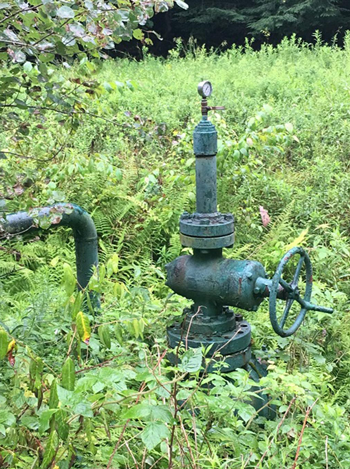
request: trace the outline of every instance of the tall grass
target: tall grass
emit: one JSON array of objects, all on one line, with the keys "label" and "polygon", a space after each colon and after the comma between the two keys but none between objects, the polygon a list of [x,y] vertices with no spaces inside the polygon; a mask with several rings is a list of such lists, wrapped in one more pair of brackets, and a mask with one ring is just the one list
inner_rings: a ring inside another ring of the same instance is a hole
[{"label": "tall grass", "polygon": [[[131,59],[109,60],[89,67],[82,63],[65,72],[66,76],[98,81],[102,84],[91,98],[90,113],[101,117],[86,117],[56,159],[44,166],[40,161],[10,159],[4,163],[7,173],[15,179],[21,174],[30,175],[34,183],[8,205],[12,210],[64,200],[79,204],[92,213],[99,233],[101,263],[106,262],[114,252],[121,258],[117,278],[129,286],[147,288],[151,296],[138,302],[133,297],[124,309],[115,300],[114,280],[104,285],[101,321],[114,319],[116,312],[129,325],[129,318],[146,318],[148,346],[165,338],[165,326],[187,301],[181,300],[166,305],[167,290],[164,286],[164,264],[182,252],[178,235],[178,218],[183,210],[194,210],[195,181],[192,148],[192,132],[200,117],[200,99],[196,91],[197,83],[204,79],[211,80],[214,90],[209,104],[226,106],[226,111],[211,116],[219,132],[219,210],[233,212],[236,220],[236,245],[226,255],[238,258],[253,258],[262,262],[271,275],[288,246],[306,229],[301,241],[314,262],[314,300],[320,303],[335,306],[334,317],[310,313],[297,336],[289,341],[272,335],[266,303],[257,314],[246,315],[252,323],[256,350],[267,344],[273,360],[278,361],[284,385],[294,385],[292,374],[299,370],[310,378],[325,399],[321,406],[329,422],[333,422],[333,408],[326,403],[345,406],[339,412],[339,428],[346,428],[350,407],[346,391],[350,384],[348,351],[350,347],[349,335],[350,253],[349,204],[350,182],[349,166],[350,136],[350,37],[348,33],[343,49],[322,44],[310,45],[293,38],[284,40],[278,47],[264,46],[256,52],[248,44],[243,48],[233,48],[221,54],[194,47],[187,49],[179,42],[168,59],[155,58],[145,53],[141,63]],[[63,262],[74,263],[72,246],[66,233],[60,231],[32,244],[23,243],[23,239],[7,241],[5,250],[0,250],[0,281],[3,318],[11,327],[36,332],[31,345],[39,353],[45,353],[36,343],[40,333],[52,347],[66,307],[60,285]],[[29,145],[32,153],[42,155],[48,136],[38,133]],[[60,124],[49,117],[45,124],[53,137],[61,132]],[[261,225],[259,205],[268,210],[272,222],[265,228]],[[129,353],[137,363],[135,341],[123,345],[126,358]],[[289,455],[288,444],[295,430],[287,429],[285,457]],[[302,384],[306,397],[309,390],[307,380]],[[269,467],[281,467],[278,457]],[[10,150],[13,142],[9,138],[5,143]],[[300,426],[304,417],[302,413],[298,417]],[[263,454],[266,446],[255,450]]]}]

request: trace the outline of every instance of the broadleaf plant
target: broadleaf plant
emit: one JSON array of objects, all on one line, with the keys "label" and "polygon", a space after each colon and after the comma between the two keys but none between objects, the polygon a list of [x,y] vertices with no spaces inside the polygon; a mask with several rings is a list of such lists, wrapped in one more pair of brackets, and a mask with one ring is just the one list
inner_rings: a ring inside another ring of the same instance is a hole
[{"label": "broadleaf plant", "polygon": [[[70,135],[74,132],[88,112],[89,96],[96,93],[99,85],[95,80],[82,82],[79,78],[73,77],[67,82],[57,67],[63,63],[66,68],[70,68],[74,61],[82,61],[92,72],[94,65],[90,60],[107,57],[106,52],[117,48],[119,43],[133,39],[140,40],[144,46],[152,44],[153,33],[146,24],[156,13],[167,11],[174,5],[174,0],[128,0],[92,1],[30,0],[26,3],[19,0],[11,0],[0,4],[0,64],[2,71],[0,75],[0,118],[1,126],[6,133],[5,147],[0,148],[0,158],[7,158],[7,154],[28,159],[30,150],[25,144],[31,143],[40,131],[45,129],[46,114],[53,114],[62,127],[64,140],[51,142],[42,152],[47,155],[42,159],[55,158],[61,151]],[[180,7],[187,8],[187,3],[176,1]],[[29,123],[34,116],[37,125]],[[13,149],[13,138],[17,143]],[[39,159],[37,154],[33,159]]]}]

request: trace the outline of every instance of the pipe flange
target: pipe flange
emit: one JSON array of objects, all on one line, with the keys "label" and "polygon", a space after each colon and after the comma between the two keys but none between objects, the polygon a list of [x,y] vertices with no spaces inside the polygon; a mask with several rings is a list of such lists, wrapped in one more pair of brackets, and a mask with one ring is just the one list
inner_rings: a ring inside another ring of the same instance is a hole
[{"label": "pipe flange", "polygon": [[234,234],[234,216],[230,213],[223,214],[218,212],[205,214],[201,213],[194,213],[190,214],[186,212],[180,217],[180,231],[182,235],[194,237],[201,237],[205,238],[226,236]]},{"label": "pipe flange", "polygon": [[234,243],[234,235],[233,233],[226,236],[214,237],[209,238],[197,237],[188,236],[181,233],[180,236],[180,240],[183,247],[188,247],[194,249],[207,250],[227,248],[233,247]]},{"label": "pipe flange", "polygon": [[208,373],[221,371],[223,373],[228,373],[235,370],[239,368],[243,368],[248,365],[251,359],[251,348],[250,346],[245,349],[233,354],[218,358],[214,357],[214,359],[209,364],[207,371]]},{"label": "pipe flange", "polygon": [[189,348],[197,348],[203,346],[207,349],[210,345],[210,349],[207,355],[208,357],[212,357],[215,352],[219,353],[222,355],[231,355],[246,349],[251,344],[251,327],[249,323],[245,321],[240,321],[235,329],[222,333],[218,333],[214,331],[210,334],[194,334],[186,330],[186,326],[179,323],[175,323],[168,328],[167,333],[169,346],[174,349],[178,346],[180,342]]},{"label": "pipe flange", "polygon": [[197,313],[193,312],[186,314],[184,321],[184,328],[190,335],[197,334],[211,335],[214,331],[223,334],[236,328],[236,319],[235,315],[232,310],[227,309],[223,313],[217,316],[207,316],[201,312]]}]

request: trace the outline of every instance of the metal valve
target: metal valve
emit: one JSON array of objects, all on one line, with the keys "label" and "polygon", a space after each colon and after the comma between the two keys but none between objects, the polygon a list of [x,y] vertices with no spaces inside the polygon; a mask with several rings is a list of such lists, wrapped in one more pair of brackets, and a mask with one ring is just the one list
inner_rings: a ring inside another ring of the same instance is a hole
[{"label": "metal valve", "polygon": [[[181,256],[167,265],[167,285],[176,293],[193,301],[191,307],[185,309],[182,322],[174,324],[168,328],[168,343],[171,348],[176,348],[187,336],[187,345],[191,347],[203,346],[209,350],[208,357],[215,357],[218,351],[224,358],[227,372],[248,365],[251,358],[251,325],[229,307],[250,311],[257,311],[264,298],[269,297],[269,308],[271,324],[276,333],[285,338],[295,333],[309,310],[333,313],[333,309],[318,306],[310,302],[312,290],[312,269],[310,260],[304,249],[297,247],[289,251],[282,259],[272,279],[268,279],[263,265],[257,261],[228,259],[222,256],[222,248],[232,248],[234,244],[234,216],[229,213],[221,213],[217,211],[217,173],[216,169],[217,133],[215,126],[208,119],[208,111],[213,110],[224,109],[224,107],[209,107],[207,101],[212,92],[211,82],[205,81],[198,84],[198,91],[202,99],[202,118],[193,133],[193,144],[196,161],[196,212],[191,214],[186,212],[180,218],[180,237],[182,245],[193,250],[193,254]],[[287,282],[283,277],[285,267],[292,257],[298,254],[300,258],[291,282]],[[300,304],[301,309],[292,326],[285,330],[286,323],[294,301]],[[306,272],[306,283],[304,296],[300,294],[299,281],[303,267]],[[287,301],[281,319],[277,318],[277,298]]]}]

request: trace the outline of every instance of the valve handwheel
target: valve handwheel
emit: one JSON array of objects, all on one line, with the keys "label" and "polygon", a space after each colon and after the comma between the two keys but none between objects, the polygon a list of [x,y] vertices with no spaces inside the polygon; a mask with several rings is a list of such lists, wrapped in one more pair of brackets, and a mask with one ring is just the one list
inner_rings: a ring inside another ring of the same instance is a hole
[{"label": "valve handwheel", "polygon": [[[305,317],[306,313],[310,310],[328,313],[332,313],[333,309],[320,306],[310,303],[312,288],[312,267],[310,259],[308,255],[304,249],[300,247],[294,247],[284,255],[275,273],[271,283],[270,290],[269,310],[271,323],[274,330],[277,334],[283,337],[288,337],[295,333],[300,326]],[[300,257],[291,283],[286,282],[282,277],[283,271],[290,259],[298,253]],[[301,310],[292,326],[286,330],[284,329],[291,307],[295,300],[301,305]],[[286,301],[286,305],[282,316],[280,320],[277,319],[276,305],[278,294],[282,291]],[[298,286],[301,271],[305,264],[306,282],[305,292],[302,298]]]}]

